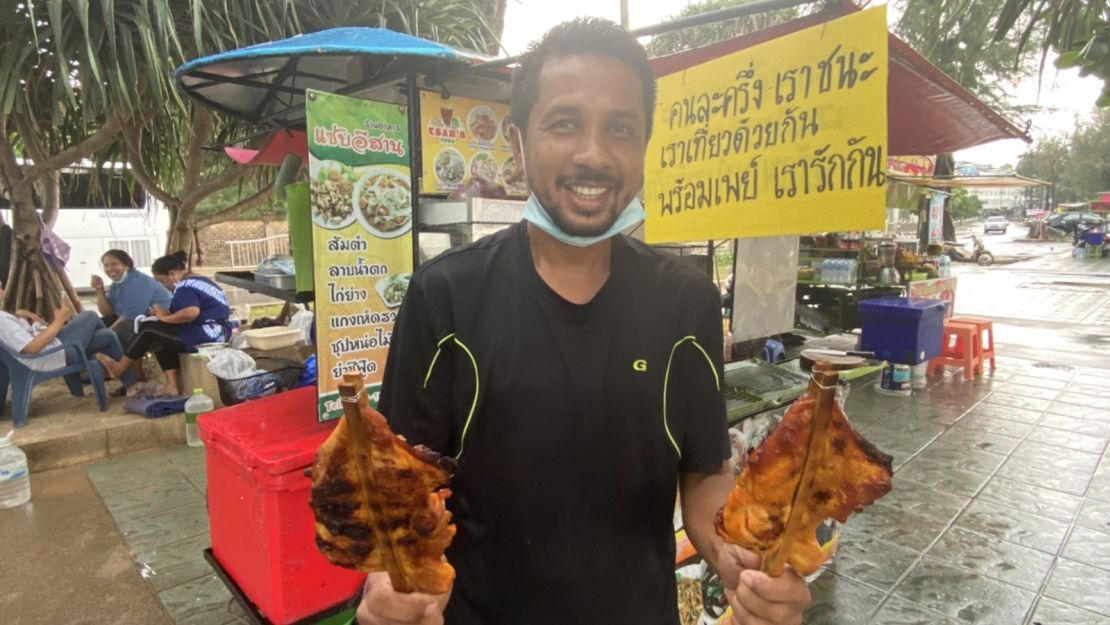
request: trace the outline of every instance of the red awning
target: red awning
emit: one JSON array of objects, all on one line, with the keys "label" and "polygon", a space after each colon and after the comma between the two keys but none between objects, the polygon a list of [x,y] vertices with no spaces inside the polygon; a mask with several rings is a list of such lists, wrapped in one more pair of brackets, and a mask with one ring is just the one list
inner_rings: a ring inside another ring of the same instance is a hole
[{"label": "red awning", "polygon": [[284,158],[289,153],[300,157],[302,162],[307,161],[307,139],[304,131],[279,129],[275,131],[268,136],[260,149],[229,147],[224,148],[225,153],[238,163],[250,165],[281,165]]},{"label": "red awning", "polygon": [[[1030,142],[1030,137],[953,80],[894,35],[890,35],[890,63],[888,87],[888,153],[903,155],[933,155],[957,151],[998,140],[1015,138]],[[859,10],[852,4],[846,2],[820,13],[724,42],[652,60],[657,75],[662,76],[684,70],[690,67]]]}]

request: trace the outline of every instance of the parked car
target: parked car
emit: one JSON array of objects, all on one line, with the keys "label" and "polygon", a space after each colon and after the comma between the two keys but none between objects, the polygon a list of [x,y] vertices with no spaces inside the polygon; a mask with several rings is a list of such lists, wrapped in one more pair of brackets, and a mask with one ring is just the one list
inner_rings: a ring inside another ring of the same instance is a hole
[{"label": "parked car", "polygon": [[984,234],[988,234],[992,232],[1006,233],[1009,223],[1005,216],[998,215],[988,217],[984,225],[983,230]]},{"label": "parked car", "polygon": [[1044,221],[1047,226],[1057,230],[1062,231],[1068,234],[1074,234],[1077,230],[1090,228],[1104,225],[1105,219],[1099,215],[1092,213],[1069,212],[1067,213],[1055,213],[1046,217]]}]

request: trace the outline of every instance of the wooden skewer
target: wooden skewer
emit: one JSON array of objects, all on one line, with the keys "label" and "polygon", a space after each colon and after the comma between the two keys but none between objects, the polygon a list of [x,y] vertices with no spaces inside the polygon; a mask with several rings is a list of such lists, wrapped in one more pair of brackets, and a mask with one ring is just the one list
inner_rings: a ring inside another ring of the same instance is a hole
[{"label": "wooden skewer", "polygon": [[389,528],[377,493],[381,491],[376,483],[370,455],[373,451],[370,433],[362,416],[362,412],[369,409],[369,401],[364,389],[363,377],[357,373],[346,373],[339,387],[344,413],[344,418],[351,440],[350,453],[358,474],[361,501],[367,502],[373,515],[373,534],[376,548],[380,554],[395,591],[406,593],[414,592],[414,586],[404,573],[390,535]]},{"label": "wooden skewer", "polygon": [[813,479],[820,458],[813,457],[814,446],[825,436],[835,400],[838,376],[827,363],[820,362],[814,365],[808,389],[815,397],[814,413],[811,419],[802,473],[796,486],[789,516],[783,532],[784,539],[778,550],[764,558],[761,564],[761,570],[773,577],[781,575],[784,571],[792,545],[797,526],[803,520],[798,508],[807,506]]}]

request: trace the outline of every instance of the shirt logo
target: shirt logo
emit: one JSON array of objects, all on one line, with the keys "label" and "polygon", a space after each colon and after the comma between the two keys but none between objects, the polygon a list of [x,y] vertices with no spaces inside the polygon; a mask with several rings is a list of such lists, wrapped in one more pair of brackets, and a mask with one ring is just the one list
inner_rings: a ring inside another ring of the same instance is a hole
[{"label": "shirt logo", "polygon": [[647,370],[648,364],[646,359],[638,359],[633,362],[632,367],[634,371],[641,372],[646,372]]}]

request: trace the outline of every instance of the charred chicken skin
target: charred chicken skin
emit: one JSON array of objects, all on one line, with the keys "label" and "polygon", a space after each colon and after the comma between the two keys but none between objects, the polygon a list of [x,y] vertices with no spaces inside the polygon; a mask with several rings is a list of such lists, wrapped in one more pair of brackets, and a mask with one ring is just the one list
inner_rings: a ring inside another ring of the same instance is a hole
[{"label": "charred chicken skin", "polygon": [[817,542],[816,529],[828,517],[844,523],[852,512],[861,510],[888,492],[891,487],[891,457],[881,452],[854,431],[835,399],[836,374],[818,371],[806,394],[789,409],[782,421],[749,457],[726,503],[717,515],[717,532],[723,539],[757,553],[763,560],[763,570],[771,575],[780,575],[787,563],[800,575],[805,576],[817,570],[830,554]]},{"label": "charred chicken skin", "polygon": [[316,517],[316,543],[323,555],[332,563],[347,568],[367,572],[387,571],[395,589],[401,592],[443,594],[451,588],[455,572],[443,555],[454,537],[456,529],[444,504],[451,491],[445,488],[450,479],[451,461],[423,447],[414,447],[391,431],[384,416],[369,407],[360,377],[356,376],[339,387],[346,414],[318,451],[312,471],[311,505]]}]

